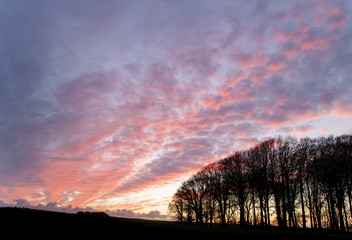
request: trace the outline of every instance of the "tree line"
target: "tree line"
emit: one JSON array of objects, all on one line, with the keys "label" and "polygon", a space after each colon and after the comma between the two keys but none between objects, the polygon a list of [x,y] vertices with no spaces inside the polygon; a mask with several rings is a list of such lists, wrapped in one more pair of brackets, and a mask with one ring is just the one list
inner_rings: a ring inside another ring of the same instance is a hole
[{"label": "tree line", "polygon": [[284,229],[301,227],[305,228],[309,227],[319,229],[325,228],[333,230],[350,231],[352,227],[352,135],[342,135],[336,137],[332,136],[315,138],[305,138],[299,139],[289,136],[281,136],[263,141],[244,151],[239,151],[228,157],[207,165],[183,183],[173,196],[169,206],[169,212],[177,221],[182,222],[211,223],[267,226],[274,225]]}]

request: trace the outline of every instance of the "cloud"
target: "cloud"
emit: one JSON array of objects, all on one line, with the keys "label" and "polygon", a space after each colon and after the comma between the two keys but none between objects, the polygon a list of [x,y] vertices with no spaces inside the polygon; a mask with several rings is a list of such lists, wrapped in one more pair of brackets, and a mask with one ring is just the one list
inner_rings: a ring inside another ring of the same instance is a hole
[{"label": "cloud", "polygon": [[31,205],[55,203],[59,206],[98,206],[100,198],[104,200],[172,182],[195,171],[206,164],[258,141],[271,133],[312,134],[318,129],[310,120],[330,115],[350,116],[352,48],[351,41],[352,24],[349,16],[352,9],[348,1],[299,2],[278,4],[274,1],[254,1],[244,5],[238,2],[221,1],[216,3],[200,1],[174,3],[149,1],[136,3],[108,1],[104,6],[88,0],[84,4],[68,1],[13,4],[10,0],[0,3],[0,31],[1,35],[0,60],[0,197],[5,200],[26,198]]},{"label": "cloud", "polygon": [[16,202],[16,207],[26,208],[30,207],[30,205],[28,201],[24,199],[18,199],[13,201]]},{"label": "cloud", "polygon": [[[95,212],[100,211],[94,209],[90,207],[82,208],[77,207],[73,208],[70,204],[66,207],[58,206],[58,203],[54,202],[50,202],[45,205],[41,204],[36,205],[32,205],[25,199],[16,199],[12,201],[16,204],[7,203],[0,199],[0,207],[10,207],[27,208],[41,210],[61,212],[70,213],[76,213],[84,211]],[[133,211],[126,209],[118,209],[114,211],[112,210],[107,210],[105,211],[108,215],[113,217],[130,218],[142,219],[159,220],[172,220],[168,215],[163,214],[159,211],[155,210],[150,211],[147,213],[137,213]]]},{"label": "cloud", "polygon": [[142,219],[159,220],[171,220],[171,218],[169,216],[162,214],[158,211],[157,210],[151,211],[148,213],[136,213],[130,210],[124,209],[119,209],[115,211],[107,211],[107,213],[111,216],[126,218],[138,218]]},{"label": "cloud", "polygon": [[313,130],[314,130],[314,127],[312,125],[306,124],[308,125],[300,125],[292,127],[282,127],[277,130],[280,132],[281,132],[285,134],[289,134],[293,135],[302,134],[302,133],[304,134]]}]

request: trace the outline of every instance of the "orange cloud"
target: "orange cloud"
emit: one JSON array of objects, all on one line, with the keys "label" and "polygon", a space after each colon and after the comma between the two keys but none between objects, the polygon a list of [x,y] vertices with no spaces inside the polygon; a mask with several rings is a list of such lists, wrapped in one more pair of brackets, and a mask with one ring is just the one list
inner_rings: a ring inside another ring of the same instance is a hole
[{"label": "orange cloud", "polygon": [[279,62],[274,62],[269,64],[269,66],[268,66],[270,70],[275,71],[281,70],[281,69],[285,67],[285,62],[281,61],[277,61]]},{"label": "orange cloud", "polygon": [[242,53],[240,52],[235,54],[234,57],[235,60],[238,61],[240,69],[241,68],[247,69],[249,68],[261,66],[265,65],[268,62],[269,58],[268,56],[263,55],[258,51],[253,54],[249,53]]},{"label": "orange cloud", "polygon": [[328,50],[330,41],[330,39],[325,39],[321,38],[319,39],[309,40],[302,43],[301,48],[303,51],[310,50],[317,50],[324,51]]}]

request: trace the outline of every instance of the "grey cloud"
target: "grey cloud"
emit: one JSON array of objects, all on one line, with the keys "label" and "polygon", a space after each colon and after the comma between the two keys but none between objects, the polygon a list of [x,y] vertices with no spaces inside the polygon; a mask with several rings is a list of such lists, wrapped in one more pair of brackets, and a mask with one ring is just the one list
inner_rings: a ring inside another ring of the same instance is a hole
[{"label": "grey cloud", "polygon": [[[304,115],[331,111],[338,106],[350,106],[352,83],[350,79],[352,54],[350,18],[346,18],[346,27],[330,30],[325,26],[309,27],[316,13],[310,12],[317,2],[282,3],[278,5],[276,1],[254,1],[247,4],[225,1],[221,2],[187,1],[178,2],[152,1],[135,2],[125,1],[107,1],[105,5],[94,1],[37,1],[33,2],[17,1],[1,1],[0,6],[0,179],[2,186],[36,183],[42,180],[33,177],[51,161],[65,158],[57,155],[60,151],[71,148],[69,160],[76,161],[85,155],[94,156],[96,150],[108,149],[121,155],[117,160],[132,161],[144,152],[149,143],[162,143],[163,134],[155,134],[155,140],[149,139],[147,135],[172,125],[182,125],[185,129],[174,129],[167,134],[178,133],[165,147],[171,147],[150,162],[144,170],[135,176],[123,187],[131,189],[148,181],[152,182],[169,173],[181,173],[201,166],[211,156],[217,156],[233,150],[234,146],[256,141],[260,134],[272,125],[299,118]],[[299,52],[299,56],[286,60],[284,53],[288,50],[301,50],[301,42],[293,37],[277,45],[276,31],[285,34],[296,32],[305,24],[309,25],[304,41],[327,40],[329,48]],[[266,66],[244,68],[242,73],[249,76],[225,90],[225,96],[216,91],[227,84],[226,80],[239,72],[236,62],[249,63],[259,57],[269,57]],[[285,64],[285,72],[271,73],[268,66],[280,62]],[[211,96],[216,107],[208,108],[200,101]],[[121,145],[132,147],[134,152],[124,153],[117,150]],[[340,23],[344,16],[327,19],[331,25]],[[111,136],[115,137],[111,143],[94,145]],[[330,3],[346,5],[351,11],[351,4],[340,1]],[[295,131],[294,127],[278,129],[284,132]],[[257,83],[250,78],[254,76],[263,78]],[[82,150],[85,143],[89,143],[91,148]],[[154,129],[151,133],[145,130]]]},{"label": "grey cloud", "polygon": [[[73,208],[70,204],[66,207],[62,207],[58,206],[56,202],[50,202],[45,205],[41,204],[36,205],[32,205],[25,199],[14,199],[15,204],[7,203],[0,199],[0,207],[11,207],[28,208],[42,210],[62,212],[71,213],[77,213],[81,211],[86,211],[95,212],[98,210],[89,207],[83,208],[77,207]],[[163,220],[170,220],[170,217],[164,214],[162,214],[156,210],[151,211],[147,213],[137,213],[133,211],[125,209],[118,209],[114,211],[110,210],[104,210],[107,214],[113,217],[132,218],[146,219]]]}]

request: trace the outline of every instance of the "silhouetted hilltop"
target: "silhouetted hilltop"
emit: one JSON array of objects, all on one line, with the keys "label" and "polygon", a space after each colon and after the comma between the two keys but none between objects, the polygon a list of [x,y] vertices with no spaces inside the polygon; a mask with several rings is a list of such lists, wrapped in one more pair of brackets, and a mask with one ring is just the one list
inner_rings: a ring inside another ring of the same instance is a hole
[{"label": "silhouetted hilltop", "polygon": [[79,212],[75,214],[70,213],[56,212],[41,210],[22,208],[15,208],[7,207],[5,208],[0,208],[0,216],[4,223],[4,227],[5,231],[18,232],[25,232],[26,234],[45,235],[44,232],[53,234],[53,236],[58,235],[95,236],[107,235],[112,233],[116,234],[118,232],[123,233],[127,233],[131,232],[131,228],[140,227],[138,223],[134,224],[131,224],[117,218],[110,216],[103,212]]},{"label": "silhouetted hilltop", "polygon": [[198,238],[200,237],[205,239],[214,238],[225,237],[233,239],[255,239],[268,237],[272,239],[320,239],[345,238],[349,239],[351,235],[334,235],[324,232],[320,233],[305,231],[284,231],[273,228],[240,228],[231,226],[184,224],[172,222],[131,219],[127,219],[112,217],[103,212],[79,212],[75,214],[22,208],[8,208],[0,208],[0,216],[3,223],[1,227],[3,236],[21,237],[24,233],[26,237],[34,237],[41,239],[50,239],[54,237],[77,238],[82,239],[88,237],[102,239],[107,238],[122,239],[120,238],[140,237],[167,238],[182,237],[182,239]]}]

